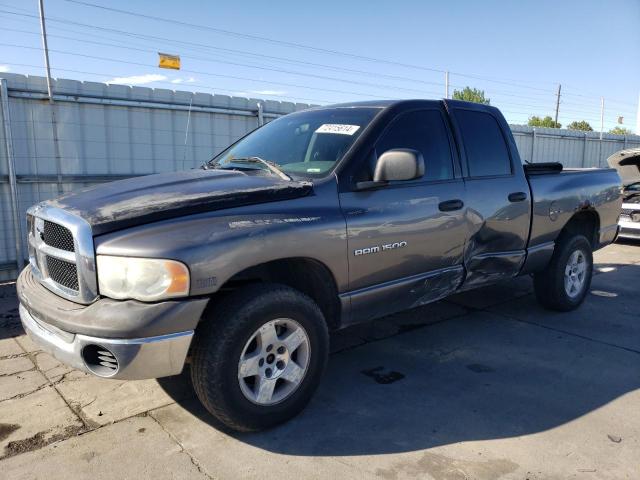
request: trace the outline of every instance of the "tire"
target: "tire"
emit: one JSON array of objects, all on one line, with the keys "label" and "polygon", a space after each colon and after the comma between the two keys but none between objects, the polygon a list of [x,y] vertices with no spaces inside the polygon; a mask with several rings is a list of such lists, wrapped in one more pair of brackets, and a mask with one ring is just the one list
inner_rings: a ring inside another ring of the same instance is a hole
[{"label": "tire", "polygon": [[[318,306],[305,294],[286,286],[275,284],[255,284],[236,290],[217,303],[197,328],[192,353],[191,376],[195,391],[203,406],[222,423],[236,431],[257,431],[272,427],[290,419],[304,409],[318,386],[327,363],[329,348],[329,340],[326,322]],[[260,389],[261,381],[267,387],[275,385],[267,402],[270,388]],[[300,345],[290,352],[286,346],[293,347],[299,340]],[[246,371],[240,369],[241,359],[246,367]],[[258,368],[258,375],[252,376],[254,370]],[[241,372],[250,376],[240,378]],[[263,363],[256,363],[258,357]],[[274,345],[268,352],[269,345]]]},{"label": "tire", "polygon": [[[590,288],[593,271],[593,263],[592,248],[587,238],[582,235],[562,236],[556,247],[550,262],[544,270],[534,275],[534,288],[537,300],[545,308],[558,311],[570,311],[575,309],[582,303]],[[578,259],[577,265],[583,264],[583,266],[572,270],[568,286],[565,282],[565,275],[569,269],[569,262]],[[575,271],[584,268],[582,279]]]}]

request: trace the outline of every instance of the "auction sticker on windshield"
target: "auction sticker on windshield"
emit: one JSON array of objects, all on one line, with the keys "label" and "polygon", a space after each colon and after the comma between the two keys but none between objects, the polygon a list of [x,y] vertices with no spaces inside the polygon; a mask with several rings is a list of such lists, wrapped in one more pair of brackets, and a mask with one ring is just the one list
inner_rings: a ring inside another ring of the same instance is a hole
[{"label": "auction sticker on windshield", "polygon": [[314,133],[329,133],[349,135],[352,135],[361,127],[357,125],[337,124],[322,124]]}]

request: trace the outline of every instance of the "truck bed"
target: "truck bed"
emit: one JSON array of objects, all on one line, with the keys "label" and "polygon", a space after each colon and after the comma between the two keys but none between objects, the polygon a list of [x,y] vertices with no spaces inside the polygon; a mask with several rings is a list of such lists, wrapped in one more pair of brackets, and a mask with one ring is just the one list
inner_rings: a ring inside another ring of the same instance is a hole
[{"label": "truck bed", "polygon": [[599,236],[594,242],[596,247],[601,243],[612,240],[615,236],[620,208],[620,179],[615,169],[573,168],[560,171],[546,170],[538,170],[534,173],[527,172],[527,177],[530,185],[533,204],[529,247],[535,247],[553,241],[557,236],[561,228],[577,211],[598,209]]}]

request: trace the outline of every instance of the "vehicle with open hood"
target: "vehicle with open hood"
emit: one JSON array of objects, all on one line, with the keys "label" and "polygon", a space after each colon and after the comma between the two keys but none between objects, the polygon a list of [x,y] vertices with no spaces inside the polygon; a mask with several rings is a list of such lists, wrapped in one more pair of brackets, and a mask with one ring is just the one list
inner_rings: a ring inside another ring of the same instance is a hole
[{"label": "vehicle with open hood", "polygon": [[640,148],[621,150],[610,156],[607,160],[609,165],[617,170],[622,180],[623,188],[622,194],[623,198],[622,209],[619,222],[620,228],[619,236],[625,238],[640,240]]},{"label": "vehicle with open hood", "polygon": [[139,177],[94,187],[35,205],[28,212],[29,264],[17,281],[22,323],[35,342],[63,362],[103,378],[139,379],[176,375],[189,363],[193,387],[205,408],[227,425],[238,430],[257,430],[283,422],[302,410],[316,390],[328,359],[330,331],[433,302],[451,294],[523,275],[533,275],[536,296],[545,308],[564,311],[579,307],[589,290],[593,268],[592,252],[616,239],[621,201],[620,180],[614,169],[567,170],[557,163],[523,165],[505,117],[494,107],[458,101],[403,100],[332,105],[289,114],[251,132],[197,170]]}]

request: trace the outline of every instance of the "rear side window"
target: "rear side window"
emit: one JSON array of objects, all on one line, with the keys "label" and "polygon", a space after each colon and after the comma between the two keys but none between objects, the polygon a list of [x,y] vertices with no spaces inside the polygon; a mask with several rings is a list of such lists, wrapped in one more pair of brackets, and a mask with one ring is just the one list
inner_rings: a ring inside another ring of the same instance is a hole
[{"label": "rear side window", "polygon": [[399,148],[413,149],[422,153],[425,164],[425,173],[423,180],[432,181],[453,179],[453,162],[447,129],[441,114],[438,110],[421,110],[402,114],[395,120],[376,145],[376,151],[377,157],[389,150]]},{"label": "rear side window", "polygon": [[505,140],[499,125],[492,115],[476,111],[456,109],[455,117],[460,128],[468,163],[469,175],[473,177],[508,175],[512,173],[510,158]]}]

